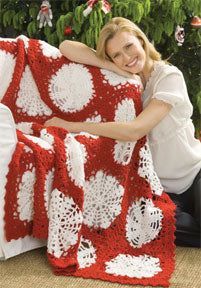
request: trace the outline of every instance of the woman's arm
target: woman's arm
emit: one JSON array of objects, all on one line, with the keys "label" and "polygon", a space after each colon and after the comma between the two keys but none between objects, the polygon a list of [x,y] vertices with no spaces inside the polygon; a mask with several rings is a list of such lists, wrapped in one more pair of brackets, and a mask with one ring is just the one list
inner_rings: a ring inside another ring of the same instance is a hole
[{"label": "woman's arm", "polygon": [[132,74],[126,71],[120,69],[111,61],[107,60],[103,60],[97,57],[96,55],[96,51],[92,49],[86,45],[80,42],[75,41],[65,40],[60,44],[59,49],[62,54],[70,60],[73,61],[83,64],[91,65],[94,66],[112,71],[120,75],[131,78],[135,78],[136,77]]},{"label": "woman's arm", "polygon": [[71,132],[77,133],[81,132],[85,132],[96,135],[101,136],[107,137],[121,141],[136,141],[149,133],[164,117],[168,114],[172,107],[171,105],[160,100],[152,99],[149,104],[133,121],[125,122],[110,122],[102,123],[80,122],[68,122],[59,118],[55,117],[49,120],[44,124],[47,126],[56,126],[64,128]]}]

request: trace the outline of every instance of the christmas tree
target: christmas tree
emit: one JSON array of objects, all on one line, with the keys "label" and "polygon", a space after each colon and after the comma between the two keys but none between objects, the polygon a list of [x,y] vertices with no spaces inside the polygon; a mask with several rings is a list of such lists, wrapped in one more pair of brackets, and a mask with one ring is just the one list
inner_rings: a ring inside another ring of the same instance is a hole
[{"label": "christmas tree", "polygon": [[[119,16],[127,18],[139,25],[148,37],[154,44],[163,57],[176,66],[183,72],[187,85],[191,101],[194,107],[193,119],[198,137],[201,127],[201,88],[200,83],[201,69],[200,65],[201,61],[201,18],[201,0],[110,0],[93,0],[89,1],[69,0],[32,1],[24,0],[1,0],[0,5],[0,36],[13,38],[21,34],[34,38],[45,40],[52,45],[58,47],[59,43],[66,39],[76,40],[85,43],[95,49],[100,30],[104,24],[113,17]],[[174,37],[176,28],[180,27],[183,36],[182,40]],[[49,10],[48,19],[42,17],[42,9]],[[41,5],[43,1],[44,9]]]}]

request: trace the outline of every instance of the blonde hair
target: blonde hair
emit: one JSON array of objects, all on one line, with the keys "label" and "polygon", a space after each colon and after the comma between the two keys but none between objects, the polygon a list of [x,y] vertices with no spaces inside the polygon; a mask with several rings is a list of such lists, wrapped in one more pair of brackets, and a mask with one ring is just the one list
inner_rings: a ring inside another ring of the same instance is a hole
[{"label": "blonde hair", "polygon": [[125,18],[121,17],[117,17],[113,18],[102,28],[97,45],[97,56],[102,59],[110,59],[106,52],[106,47],[108,40],[112,39],[118,31],[125,31],[129,32],[135,36],[140,40],[142,41],[146,56],[146,63],[150,58],[157,61],[161,60],[161,54],[157,51],[153,45],[148,39],[147,37],[139,27],[131,21]]}]

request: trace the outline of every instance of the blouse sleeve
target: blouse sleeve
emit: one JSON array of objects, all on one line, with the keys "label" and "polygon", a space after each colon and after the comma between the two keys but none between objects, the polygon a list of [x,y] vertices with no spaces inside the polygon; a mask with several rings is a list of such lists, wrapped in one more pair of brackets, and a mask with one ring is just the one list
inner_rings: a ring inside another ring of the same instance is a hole
[{"label": "blouse sleeve", "polygon": [[182,74],[178,69],[178,72],[176,71],[168,73],[165,74],[155,85],[152,98],[158,99],[170,104],[174,107],[175,106],[180,104],[186,99],[187,93],[186,85]]}]

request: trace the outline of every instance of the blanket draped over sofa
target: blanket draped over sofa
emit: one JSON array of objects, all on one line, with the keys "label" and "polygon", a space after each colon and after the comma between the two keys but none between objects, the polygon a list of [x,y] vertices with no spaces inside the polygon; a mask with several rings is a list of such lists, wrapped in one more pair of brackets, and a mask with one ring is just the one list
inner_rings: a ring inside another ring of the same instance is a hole
[{"label": "blanket draped over sofa", "polygon": [[72,62],[62,56],[59,50],[40,40],[30,39],[22,35],[15,39],[0,39],[0,74],[1,87],[0,92],[1,102],[10,108],[16,123],[18,142],[10,164],[7,179],[5,199],[5,236],[7,241],[30,235],[40,239],[47,239],[47,256],[56,275],[69,275],[100,279],[115,282],[132,284],[168,286],[170,277],[174,267],[174,205],[163,190],[154,169],[148,143],[145,136],[136,142],[123,142],[84,133],[73,134],[61,128],[43,126],[44,122],[54,116],[60,117],[68,121],[87,121],[96,122],[133,120],[142,110],[139,81],[125,78],[106,70]]}]

